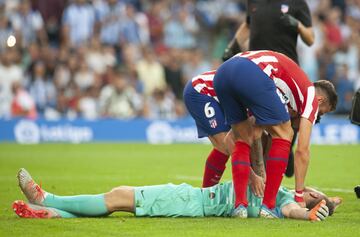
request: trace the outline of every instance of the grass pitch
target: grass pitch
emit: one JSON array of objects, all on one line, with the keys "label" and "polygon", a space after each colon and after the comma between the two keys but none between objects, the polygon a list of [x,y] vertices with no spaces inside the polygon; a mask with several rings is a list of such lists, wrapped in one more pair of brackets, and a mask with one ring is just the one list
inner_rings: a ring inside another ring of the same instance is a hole
[{"label": "grass pitch", "polygon": [[[171,182],[176,183],[184,182],[197,186],[201,186],[201,178],[205,159],[210,149],[210,145],[170,145],[158,146],[142,144],[84,144],[80,145],[60,144],[52,144],[23,146],[14,144],[0,144],[0,236],[78,236],[217,236],[307,236],[360,236],[360,199],[356,199],[353,189],[355,185],[360,184],[360,146],[313,146],[311,162],[307,178],[307,185],[319,187],[323,191],[329,195],[336,195],[344,198],[344,204],[337,209],[335,214],[322,223],[312,223],[304,221],[288,220],[273,220],[251,219],[243,220],[228,218],[135,218],[132,214],[118,213],[106,218],[94,218],[39,220],[20,219],[11,211],[11,205],[14,200],[25,198],[17,187],[16,174],[19,167],[25,167],[46,190],[61,195],[71,195],[85,193],[98,193],[105,192],[118,185],[151,185]],[[293,179],[284,178],[283,185],[293,187]],[[228,168],[223,180],[230,180],[231,174]]]}]

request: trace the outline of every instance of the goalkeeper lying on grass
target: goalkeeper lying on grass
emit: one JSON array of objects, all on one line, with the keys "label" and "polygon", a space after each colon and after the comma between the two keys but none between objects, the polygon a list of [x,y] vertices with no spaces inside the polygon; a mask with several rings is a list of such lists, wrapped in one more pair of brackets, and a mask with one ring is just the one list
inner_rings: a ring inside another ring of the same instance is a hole
[{"label": "goalkeeper lying on grass", "polygon": [[[18,176],[19,185],[29,202],[17,201],[13,202],[13,209],[18,216],[25,218],[66,218],[106,216],[117,211],[130,212],[138,216],[177,217],[195,217],[214,216],[231,217],[234,210],[234,192],[232,182],[228,182],[208,188],[196,188],[186,184],[174,185],[172,184],[138,187],[121,186],[113,189],[109,192],[103,194],[70,196],[59,196],[46,192],[33,180],[28,172],[24,169],[20,169]],[[308,191],[304,193],[304,198],[307,208],[302,208],[295,202],[293,193],[289,191],[285,188],[281,187],[277,195],[276,206],[276,210],[284,217],[295,219],[317,221],[321,221],[333,213],[335,207],[334,202],[329,200],[325,195],[314,190]],[[258,217],[259,212],[262,201],[261,198],[255,196],[248,187],[248,217]]]}]

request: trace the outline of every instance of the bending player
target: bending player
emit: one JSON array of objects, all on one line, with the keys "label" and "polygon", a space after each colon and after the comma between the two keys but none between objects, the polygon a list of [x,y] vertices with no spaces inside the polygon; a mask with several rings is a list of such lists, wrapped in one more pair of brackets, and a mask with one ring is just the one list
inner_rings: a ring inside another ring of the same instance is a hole
[{"label": "bending player", "polygon": [[[232,216],[234,211],[234,192],[232,182],[228,182],[208,188],[196,188],[187,184],[175,185],[172,184],[138,187],[121,186],[113,189],[109,192],[103,194],[70,196],[59,196],[46,192],[37,184],[33,180],[28,172],[24,169],[20,169],[18,176],[19,185],[22,191],[25,195],[30,203],[29,205],[23,201],[15,201],[13,204],[13,209],[18,216],[24,218],[66,218],[87,217],[106,216],[118,211],[129,212],[133,213],[137,216],[197,217],[212,216],[221,216],[225,217]],[[304,198],[307,208],[300,207],[294,200],[294,194],[289,191],[285,188],[280,188],[276,201],[276,209],[280,217],[284,217],[303,220],[320,221],[324,220],[328,215],[332,215],[334,208],[334,203],[325,196],[318,192],[314,191],[304,192]],[[261,198],[256,197],[248,188],[248,201],[249,199],[248,211],[249,217],[258,217],[261,204]]]},{"label": "bending player", "polygon": [[[212,144],[213,148],[206,161],[204,172],[202,187],[210,187],[219,183],[220,180],[226,167],[226,164],[234,146],[234,139],[230,126],[225,124],[225,117],[222,109],[221,108],[213,86],[213,81],[216,71],[209,71],[194,77],[188,81],[184,89],[183,98],[184,96],[184,102],[189,112],[194,119],[196,124],[199,138],[208,137]],[[262,153],[261,140],[257,139],[255,143],[252,147],[252,152],[251,159],[252,167],[250,177],[251,188],[255,192],[257,196],[263,196],[264,182],[259,176],[265,179],[265,173]],[[248,119],[249,123],[254,124],[254,119],[252,117]]]},{"label": "bending player", "polygon": [[236,139],[235,146],[232,155],[232,171],[236,198],[235,202],[236,212],[239,217],[246,218],[248,202],[246,192],[248,184],[250,169],[250,148],[254,140],[253,130],[247,120],[248,110],[254,115],[258,128],[266,130],[272,136],[272,143],[266,163],[266,182],[263,203],[260,214],[265,217],[274,218],[278,217],[275,208],[276,195],[279,188],[287,165],[293,133],[290,118],[299,118],[299,135],[297,148],[295,154],[295,175],[296,201],[302,205],[305,205],[303,197],[305,188],[304,184],[310,157],[309,147],[310,143],[310,136],[313,124],[318,116],[334,110],[337,102],[337,97],[334,86],[329,81],[318,81],[312,84],[302,70],[290,59],[282,54],[270,51],[250,51],[236,55],[222,64],[217,71],[214,78],[214,88],[219,101],[224,111],[227,124],[230,124]]}]

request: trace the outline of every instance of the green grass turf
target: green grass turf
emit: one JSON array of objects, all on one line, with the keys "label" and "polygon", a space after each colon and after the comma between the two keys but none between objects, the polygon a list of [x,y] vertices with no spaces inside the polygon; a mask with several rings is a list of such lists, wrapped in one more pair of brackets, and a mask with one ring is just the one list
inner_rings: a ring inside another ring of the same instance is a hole
[{"label": "green grass turf", "polygon": [[[177,183],[186,182],[199,187],[201,183],[204,161],[210,149],[210,145],[171,145],[157,146],[142,144],[84,144],[80,145],[60,144],[28,145],[0,144],[0,236],[107,236],[264,236],[317,236],[359,236],[360,220],[360,202],[351,191],[355,185],[360,184],[360,146],[313,146],[311,163],[307,179],[307,185],[320,187],[330,195],[336,195],[344,198],[344,204],[336,210],[335,215],[322,223],[312,223],[304,221],[286,220],[273,220],[251,219],[243,220],[227,218],[135,218],[131,214],[117,213],[107,218],[97,218],[36,220],[20,219],[11,210],[12,201],[24,198],[17,186],[16,173],[20,167],[25,167],[46,190],[62,195],[69,195],[83,193],[97,193],[104,192],[118,185],[150,185],[170,182]],[[293,187],[293,179],[284,179],[283,184],[289,187]],[[230,169],[227,169],[224,179],[230,179]],[[336,188],[344,189],[339,191],[328,191]]]}]

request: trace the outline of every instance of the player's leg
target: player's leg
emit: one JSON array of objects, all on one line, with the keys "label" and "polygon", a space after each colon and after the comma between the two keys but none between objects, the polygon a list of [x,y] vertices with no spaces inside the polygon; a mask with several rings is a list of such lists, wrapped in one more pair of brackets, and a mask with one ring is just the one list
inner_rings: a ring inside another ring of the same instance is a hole
[{"label": "player's leg", "polygon": [[205,165],[202,187],[210,187],[219,183],[226,167],[227,162],[229,157],[229,154],[225,146],[224,142],[226,138],[227,132],[222,132],[208,137],[214,147],[208,156]]},{"label": "player's leg", "polygon": [[275,208],[276,199],[276,195],[280,186],[281,182],[287,166],[293,132],[290,121],[283,123],[275,126],[267,127],[267,131],[271,134],[272,138],[272,142],[271,146],[266,163],[266,183],[265,187],[263,203],[264,207],[263,206],[262,212],[264,210],[263,216],[269,217],[268,212]]},{"label": "player's leg", "polygon": [[117,212],[115,211],[129,212],[133,213],[135,204],[134,203],[135,198],[134,197],[134,187],[126,186],[120,186],[113,189],[109,192],[104,195],[105,199],[105,203],[107,208],[109,212]]},{"label": "player's leg", "polygon": [[247,119],[247,112],[242,100],[242,95],[246,89],[246,81],[242,80],[246,75],[241,72],[247,67],[243,60],[236,58],[232,58],[225,62],[217,71],[214,80],[214,87],[221,105],[224,110],[227,124],[231,124],[232,132],[234,133],[235,143],[232,155],[232,171],[235,194],[235,215],[242,217],[247,217],[246,209],[247,205],[247,198],[246,194],[250,171],[250,149],[253,139],[253,128],[251,124]]},{"label": "player's leg", "polygon": [[229,126],[225,125],[225,120],[223,112],[218,102],[213,98],[207,95],[201,94],[194,89],[190,80],[184,90],[184,102],[190,114],[194,119],[196,123],[199,138],[208,137],[213,145],[213,149],[208,155],[204,170],[203,183],[203,187],[209,187],[218,183],[226,167],[226,163],[229,157],[229,154],[224,143],[226,132],[230,130]]},{"label": "player's leg", "polygon": [[24,169],[20,169],[18,175],[19,185],[29,202],[37,205],[55,208],[78,215],[85,216],[104,216],[109,214],[114,211],[132,211],[134,206],[133,201],[133,192],[130,187],[122,187],[116,188],[107,193],[91,195],[60,196],[44,191],[31,177],[29,173]]}]

